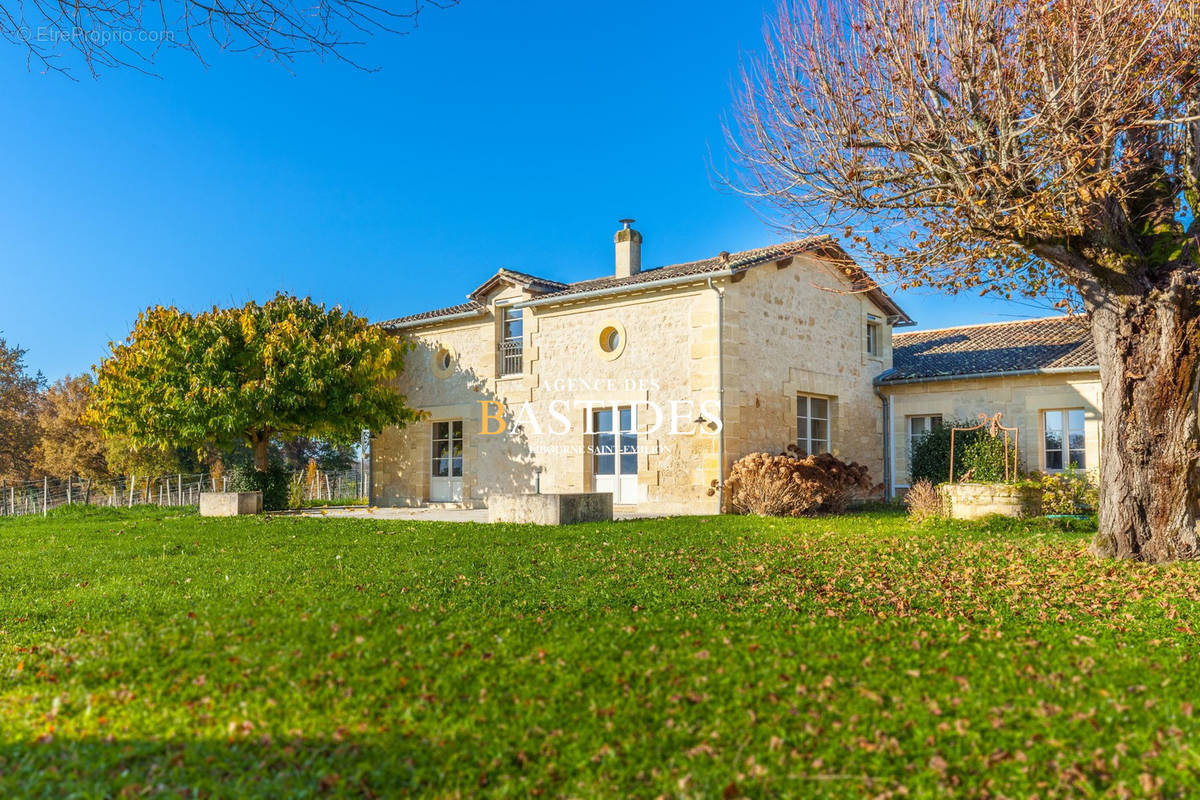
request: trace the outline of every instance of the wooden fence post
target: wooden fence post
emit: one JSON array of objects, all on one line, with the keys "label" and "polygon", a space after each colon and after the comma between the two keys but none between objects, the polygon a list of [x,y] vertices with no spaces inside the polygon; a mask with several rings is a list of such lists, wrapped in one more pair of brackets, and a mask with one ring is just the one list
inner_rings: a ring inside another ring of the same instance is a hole
[{"label": "wooden fence post", "polygon": [[42,510],[43,516],[46,516],[48,512],[48,476],[44,476],[43,483]]},{"label": "wooden fence post", "polygon": [[66,496],[67,500],[67,505],[72,505],[72,489],[73,477],[69,474],[67,481],[67,492]]},{"label": "wooden fence post", "polygon": [[179,506],[183,506],[182,475],[181,473],[177,473],[177,501]]},{"label": "wooden fence post", "polygon": [[134,493],[136,485],[136,473],[133,473],[130,478],[128,499],[127,503],[127,507],[132,508]]}]

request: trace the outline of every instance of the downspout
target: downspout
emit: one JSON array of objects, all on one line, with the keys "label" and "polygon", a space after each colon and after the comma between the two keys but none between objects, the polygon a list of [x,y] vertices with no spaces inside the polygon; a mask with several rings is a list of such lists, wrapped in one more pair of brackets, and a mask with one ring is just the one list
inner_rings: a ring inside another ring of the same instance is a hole
[{"label": "downspout", "polygon": [[894,455],[893,407],[890,396],[882,394],[881,387],[877,384],[873,387],[875,395],[880,399],[882,405],[883,427],[883,484],[885,488],[885,498],[890,501],[895,495],[894,478],[893,473]]},{"label": "downspout", "polygon": [[716,288],[713,277],[708,277],[706,281],[708,288],[717,294],[717,314],[718,406],[720,425],[718,433],[718,513],[724,513],[725,506],[724,479],[725,457],[725,416],[724,395],[725,389],[723,363],[723,315],[723,306],[724,290]]},{"label": "downspout", "polygon": [[373,466],[374,460],[374,434],[368,434],[367,441],[367,483],[367,490],[368,508],[375,507],[374,496]]}]

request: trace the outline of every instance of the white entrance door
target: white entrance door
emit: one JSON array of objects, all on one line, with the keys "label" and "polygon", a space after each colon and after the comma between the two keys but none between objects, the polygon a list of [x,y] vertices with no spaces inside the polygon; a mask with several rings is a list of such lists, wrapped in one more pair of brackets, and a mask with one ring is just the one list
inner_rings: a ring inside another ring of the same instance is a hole
[{"label": "white entrance door", "polygon": [[430,500],[434,502],[461,502],[463,495],[462,486],[463,464],[463,422],[459,421],[433,422],[430,494]]},{"label": "white entrance door", "polygon": [[637,447],[636,416],[632,407],[615,408],[594,411],[593,423],[594,437],[593,460],[594,492],[612,492],[614,504],[633,504],[639,501],[637,474]]}]

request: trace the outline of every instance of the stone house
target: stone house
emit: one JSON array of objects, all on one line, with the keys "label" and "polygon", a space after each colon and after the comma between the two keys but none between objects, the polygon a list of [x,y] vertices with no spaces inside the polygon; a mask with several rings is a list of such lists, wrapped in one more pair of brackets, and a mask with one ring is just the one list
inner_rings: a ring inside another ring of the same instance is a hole
[{"label": "stone house", "polygon": [[1026,471],[1056,472],[1071,464],[1086,471],[1099,468],[1100,447],[1101,397],[1097,359],[1089,327],[1083,318],[1059,317],[900,333],[893,340],[892,368],[876,378],[886,422],[889,492],[895,494],[909,487],[909,457],[913,441],[931,428],[951,420],[976,422],[979,414],[1002,414],[1001,423],[1017,429],[1019,462]]},{"label": "stone house", "polygon": [[404,429],[383,431],[371,443],[371,503],[385,506],[451,503],[481,507],[490,495],[526,492],[612,492],[615,505],[649,513],[712,513],[720,509],[720,492],[708,493],[738,458],[756,451],[780,452],[789,444],[866,464],[877,481],[885,476],[885,417],[875,381],[893,368],[892,328],[913,322],[829,237],[816,237],[654,269],[641,269],[641,236],[627,220],[615,236],[615,267],[612,275],[571,284],[503,268],[469,293],[465,303],[379,323],[412,345],[399,389],[426,418]]}]

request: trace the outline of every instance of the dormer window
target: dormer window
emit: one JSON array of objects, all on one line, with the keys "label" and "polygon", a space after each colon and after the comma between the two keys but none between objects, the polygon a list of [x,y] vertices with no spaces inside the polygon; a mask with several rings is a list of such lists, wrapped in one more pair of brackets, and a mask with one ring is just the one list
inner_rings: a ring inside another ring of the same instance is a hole
[{"label": "dormer window", "polygon": [[499,352],[500,376],[517,375],[523,373],[523,309],[504,307],[502,311],[501,326],[501,335],[499,343]]},{"label": "dormer window", "polygon": [[880,356],[881,352],[881,339],[882,327],[880,318],[873,315],[868,315],[866,326],[866,351],[868,355],[876,357]]}]

